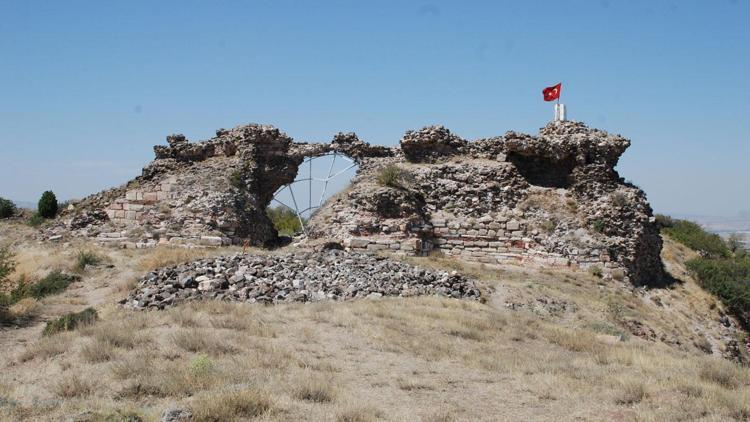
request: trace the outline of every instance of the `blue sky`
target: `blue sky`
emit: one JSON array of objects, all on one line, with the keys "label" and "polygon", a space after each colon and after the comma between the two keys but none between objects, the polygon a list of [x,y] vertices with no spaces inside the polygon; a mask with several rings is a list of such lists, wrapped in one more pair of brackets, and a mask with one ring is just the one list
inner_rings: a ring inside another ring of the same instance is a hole
[{"label": "blue sky", "polygon": [[337,131],[353,131],[369,142],[394,145],[406,129],[441,123],[468,139],[497,135],[512,130],[534,133],[550,119],[553,106],[541,100],[541,88],[561,81],[570,117],[634,140],[618,166],[621,175],[645,189],[656,212],[734,216],[750,210],[750,148],[747,126],[750,104],[750,7],[749,1],[460,1],[449,2],[367,1],[171,1],[0,1],[0,197],[35,201],[43,190],[52,189],[62,198],[79,197],[129,180],[153,157],[151,147],[171,133],[183,133],[191,140],[207,139],[218,128],[253,122],[275,124],[297,140],[329,140]]}]

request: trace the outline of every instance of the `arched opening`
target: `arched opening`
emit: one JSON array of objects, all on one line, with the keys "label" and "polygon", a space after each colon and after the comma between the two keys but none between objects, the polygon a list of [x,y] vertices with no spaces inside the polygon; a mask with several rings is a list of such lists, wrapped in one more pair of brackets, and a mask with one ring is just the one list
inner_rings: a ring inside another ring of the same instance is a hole
[{"label": "arched opening", "polygon": [[268,215],[281,236],[307,235],[307,223],[310,218],[325,202],[329,198],[347,187],[358,170],[358,165],[353,159],[340,153],[333,152],[318,156],[306,157],[298,169],[297,175],[292,182],[283,186],[276,191],[267,210]]}]

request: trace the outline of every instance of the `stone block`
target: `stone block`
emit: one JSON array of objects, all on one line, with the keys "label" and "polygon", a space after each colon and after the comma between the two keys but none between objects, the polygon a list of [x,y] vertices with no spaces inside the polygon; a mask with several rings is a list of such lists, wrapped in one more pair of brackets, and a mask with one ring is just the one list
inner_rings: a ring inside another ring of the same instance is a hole
[{"label": "stone block", "polygon": [[143,200],[148,203],[148,202],[152,203],[157,201],[158,199],[158,194],[155,192],[146,192],[148,193],[144,193]]},{"label": "stone block", "polygon": [[520,226],[520,223],[516,220],[512,220],[506,223],[506,229],[510,231],[515,231],[519,230]]},{"label": "stone block", "polygon": [[200,241],[201,244],[209,246],[221,246],[222,244],[222,238],[217,236],[201,236]]},{"label": "stone block", "polygon": [[388,249],[388,245],[380,244],[374,244],[372,243],[367,245],[367,249],[370,250],[383,250]]},{"label": "stone block", "polygon": [[124,218],[126,217],[125,213],[126,212],[122,210],[119,210],[115,211],[115,218]]},{"label": "stone block", "polygon": [[125,218],[129,220],[135,220],[136,218],[136,212],[134,211],[125,211]]},{"label": "stone block", "polygon": [[139,192],[135,190],[130,190],[126,192],[126,199],[129,201],[133,201],[137,200],[137,197]]},{"label": "stone block", "polygon": [[370,243],[370,241],[366,239],[356,238],[353,238],[349,239],[345,242],[349,247],[354,248],[366,248]]}]

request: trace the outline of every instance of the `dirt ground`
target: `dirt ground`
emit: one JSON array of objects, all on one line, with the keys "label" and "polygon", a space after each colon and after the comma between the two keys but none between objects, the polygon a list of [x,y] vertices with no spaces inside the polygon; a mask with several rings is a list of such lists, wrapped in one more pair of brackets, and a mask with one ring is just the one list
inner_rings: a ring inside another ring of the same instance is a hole
[{"label": "dirt ground", "polygon": [[[687,275],[682,264],[691,252],[667,239],[663,255],[669,271],[681,281],[667,289],[642,290],[569,269],[510,265],[498,268],[469,265],[439,257],[409,258],[412,264],[459,270],[478,279],[486,300],[482,303],[433,297],[381,299],[268,306],[214,302],[190,303],[162,311],[135,312],[115,305],[148,269],[201,256],[238,252],[234,249],[191,250],[162,248],[147,250],[107,249],[84,243],[65,245],[36,243],[31,228],[12,223],[0,223],[0,244],[10,244],[19,266],[11,281],[23,274],[33,281],[54,270],[71,271],[81,250],[96,254],[102,261],[82,271],[81,279],[59,294],[24,303],[18,325],[0,327],[0,420],[159,420],[166,409],[190,411],[194,420],[447,421],[502,420],[579,421],[750,420],[750,368],[721,357],[737,333],[721,324],[722,307]],[[91,325],[46,337],[41,334],[47,321],[90,307],[97,309],[100,319]]]}]

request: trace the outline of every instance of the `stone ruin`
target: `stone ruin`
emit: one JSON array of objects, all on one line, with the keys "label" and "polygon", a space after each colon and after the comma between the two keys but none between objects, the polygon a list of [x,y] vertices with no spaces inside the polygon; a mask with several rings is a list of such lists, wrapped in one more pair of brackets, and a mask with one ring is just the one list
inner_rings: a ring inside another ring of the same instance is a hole
[{"label": "stone ruin", "polygon": [[660,254],[662,244],[644,191],[620,178],[614,167],[631,142],[621,136],[590,128],[579,122],[554,122],[541,129],[537,136],[508,132],[504,135],[469,142],[439,125],[405,133],[397,147],[374,146],[362,141],[354,133],[337,134],[330,143],[296,142],[275,127],[253,124],[219,131],[209,140],[193,143],[180,134],[167,137],[167,144],[154,147],[156,159],[147,165],[140,176],[126,184],[88,197],[69,206],[58,223],[43,234],[50,241],[78,236],[121,247],[150,247],[162,244],[188,246],[214,246],[249,243],[256,246],[275,247],[281,241],[265,211],[277,189],[293,181],[304,159],[336,152],[348,156],[360,166],[350,186],[330,199],[310,218],[307,242],[337,242],[350,251],[386,251],[409,255],[440,254],[487,264],[534,261],[545,265],[596,268],[605,276],[642,285],[661,285],[664,275]]}]

